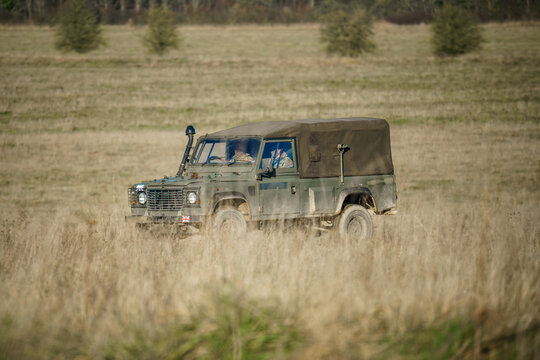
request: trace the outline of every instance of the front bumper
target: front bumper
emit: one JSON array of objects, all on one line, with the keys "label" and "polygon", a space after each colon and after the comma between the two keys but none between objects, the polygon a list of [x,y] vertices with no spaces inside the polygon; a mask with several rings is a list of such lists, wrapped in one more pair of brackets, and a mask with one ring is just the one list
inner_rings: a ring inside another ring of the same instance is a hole
[{"label": "front bumper", "polygon": [[125,216],[126,222],[142,224],[168,224],[189,225],[198,224],[202,223],[203,217],[199,215],[170,216],[158,216],[136,215]]}]

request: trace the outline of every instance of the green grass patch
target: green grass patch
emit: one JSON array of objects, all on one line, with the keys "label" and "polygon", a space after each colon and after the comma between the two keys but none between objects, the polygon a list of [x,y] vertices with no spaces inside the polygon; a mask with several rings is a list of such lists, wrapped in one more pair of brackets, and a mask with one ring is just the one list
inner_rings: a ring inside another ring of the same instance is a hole
[{"label": "green grass patch", "polygon": [[475,332],[474,326],[464,321],[458,319],[448,321],[442,324],[422,329],[412,330],[393,340],[389,340],[390,345],[387,351],[391,353],[398,353],[402,359],[435,360],[447,360],[455,358],[473,345]]},{"label": "green grass patch", "polygon": [[386,344],[386,348],[375,357],[382,359],[390,358],[424,360],[476,359],[534,359],[537,352],[537,346],[540,339],[540,325],[536,323],[521,331],[508,331],[492,336],[485,335],[493,330],[487,329],[462,319],[451,319],[442,323],[417,329],[411,330],[399,336],[383,339],[381,344]]},{"label": "green grass patch", "polygon": [[107,359],[182,359],[186,358],[231,359],[265,359],[288,358],[305,340],[305,335],[294,320],[283,313],[281,309],[274,304],[254,301],[229,291],[216,294],[208,306],[199,308],[189,320],[163,325],[151,332],[144,329],[135,332],[131,341],[112,344]]}]

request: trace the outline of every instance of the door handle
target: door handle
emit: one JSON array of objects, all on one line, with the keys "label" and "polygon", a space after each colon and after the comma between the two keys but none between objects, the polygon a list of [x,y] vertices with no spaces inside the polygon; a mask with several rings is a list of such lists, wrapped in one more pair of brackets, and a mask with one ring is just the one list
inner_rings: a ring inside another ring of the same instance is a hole
[{"label": "door handle", "polygon": [[297,190],[295,185],[291,186],[291,194],[295,194]]}]

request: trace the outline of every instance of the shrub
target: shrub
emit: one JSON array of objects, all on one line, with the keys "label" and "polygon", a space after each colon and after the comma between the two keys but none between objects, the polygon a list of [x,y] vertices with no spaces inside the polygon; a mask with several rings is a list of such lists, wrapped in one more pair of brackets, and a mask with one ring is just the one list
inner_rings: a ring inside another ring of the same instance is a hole
[{"label": "shrub", "polygon": [[327,53],[336,53],[342,56],[347,56],[356,57],[365,52],[372,52],[376,47],[373,39],[372,21],[370,15],[363,9],[359,8],[349,13],[344,9],[334,9],[322,19],[321,36],[320,38],[321,42],[326,44],[326,49]]},{"label": "shrub", "polygon": [[162,55],[170,49],[178,49],[180,40],[177,34],[173,16],[169,10],[163,5],[154,7],[149,11],[147,19],[148,25],[148,31],[143,38],[143,44],[145,45],[149,52],[154,53],[160,56]]},{"label": "shrub", "polygon": [[100,46],[105,44],[99,23],[94,11],[86,0],[73,0],[66,3],[61,10],[59,18],[59,25],[56,32],[56,40],[55,44],[56,48],[62,51],[74,51],[80,53],[85,53],[98,48]]},{"label": "shrub", "polygon": [[461,55],[479,48],[483,40],[480,30],[473,17],[468,12],[461,8],[450,5],[445,5],[435,12],[434,21],[432,25],[432,38],[431,40],[434,52],[437,56],[443,56],[447,55],[454,56]]}]

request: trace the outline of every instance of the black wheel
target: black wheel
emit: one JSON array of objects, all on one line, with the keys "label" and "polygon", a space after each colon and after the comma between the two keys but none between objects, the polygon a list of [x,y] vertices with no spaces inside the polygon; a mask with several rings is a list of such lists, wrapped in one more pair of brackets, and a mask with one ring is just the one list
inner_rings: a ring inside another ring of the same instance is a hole
[{"label": "black wheel", "polygon": [[231,207],[225,207],[218,210],[214,218],[213,225],[213,233],[216,238],[235,238],[242,235],[246,233],[247,229],[247,223],[243,215],[240,211],[235,208]]},{"label": "black wheel", "polygon": [[344,238],[364,240],[371,237],[373,233],[373,222],[370,213],[363,207],[359,205],[349,205],[344,209],[337,222],[337,229],[340,236]]}]

